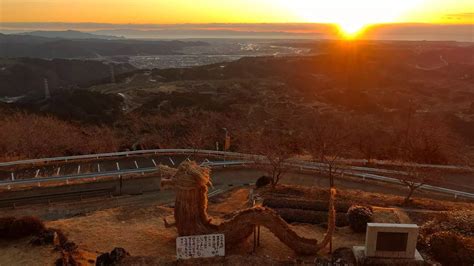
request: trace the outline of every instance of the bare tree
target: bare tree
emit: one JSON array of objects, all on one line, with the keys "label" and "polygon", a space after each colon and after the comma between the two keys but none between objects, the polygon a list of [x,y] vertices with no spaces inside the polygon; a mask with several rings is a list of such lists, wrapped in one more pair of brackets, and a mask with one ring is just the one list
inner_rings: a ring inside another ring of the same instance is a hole
[{"label": "bare tree", "polygon": [[243,150],[260,156],[254,159],[255,161],[260,168],[266,171],[271,178],[273,188],[277,185],[284,174],[287,173],[290,168],[287,161],[297,154],[299,150],[296,139],[292,135],[285,131],[279,130],[267,130],[262,129],[254,131],[248,131],[245,133],[245,137],[239,136],[247,140],[242,142]]},{"label": "bare tree", "polygon": [[405,173],[397,175],[397,179],[404,185],[408,188],[408,193],[405,197],[404,202],[405,206],[409,204],[414,193],[417,190],[427,183],[432,182],[439,180],[439,176],[437,179],[436,171],[421,167],[412,163],[408,163],[404,162],[403,165],[403,169]]},{"label": "bare tree", "polygon": [[331,117],[318,115],[314,115],[311,120],[312,121],[304,135],[305,149],[312,155],[313,159],[321,163],[322,163],[321,170],[328,176],[330,183],[330,188],[334,187],[334,176],[343,174],[344,168],[344,164],[341,160],[349,145],[349,139],[350,133],[344,120],[338,117]]},{"label": "bare tree", "polygon": [[409,113],[406,117],[401,118],[401,120],[395,120],[392,127],[393,131],[393,141],[398,147],[398,158],[403,161],[422,163],[439,164],[443,164],[451,162],[462,162],[463,153],[458,153],[464,146],[459,137],[451,131],[447,125],[448,122],[438,117],[432,117],[425,115],[418,115]]},{"label": "bare tree", "polygon": [[363,116],[359,117],[353,117],[351,124],[352,140],[356,148],[364,157],[369,166],[374,158],[375,159],[383,154],[384,147],[388,145],[389,141],[386,134],[382,128],[381,121],[377,120],[375,116]]},{"label": "bare tree", "polygon": [[119,138],[112,128],[104,126],[80,125],[75,124],[58,119],[51,116],[46,116],[24,113],[12,113],[0,118],[0,157],[13,159],[46,157],[66,155],[86,154],[109,151],[118,151],[121,145],[121,138]]},{"label": "bare tree", "polygon": [[222,131],[223,123],[221,120],[224,120],[219,114],[211,112],[196,111],[188,115],[185,121],[186,132],[183,141],[186,146],[196,150],[199,149],[204,149],[213,148],[216,141],[219,141],[220,131]]}]

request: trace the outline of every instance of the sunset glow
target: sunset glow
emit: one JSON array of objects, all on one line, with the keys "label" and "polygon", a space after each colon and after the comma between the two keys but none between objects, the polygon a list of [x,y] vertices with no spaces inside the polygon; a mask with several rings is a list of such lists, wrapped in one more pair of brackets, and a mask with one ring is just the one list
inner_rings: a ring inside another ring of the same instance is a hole
[{"label": "sunset glow", "polygon": [[412,10],[422,5],[427,0],[397,1],[361,0],[357,1],[340,0],[324,1],[305,0],[282,1],[277,2],[307,22],[319,22],[336,24],[344,37],[349,38],[353,38],[366,27],[371,24],[388,23],[392,23],[400,21]]},{"label": "sunset glow", "polygon": [[474,23],[474,1],[466,0],[447,1],[443,0],[389,0],[385,1],[373,0],[291,0],[238,0],[232,1],[210,0],[176,0],[172,1],[160,0],[80,0],[74,1],[52,0],[1,0],[0,18],[2,22],[93,22],[110,23],[248,23],[303,22],[334,23],[338,24],[348,33],[353,33],[360,29],[367,24],[393,22],[457,23]]}]

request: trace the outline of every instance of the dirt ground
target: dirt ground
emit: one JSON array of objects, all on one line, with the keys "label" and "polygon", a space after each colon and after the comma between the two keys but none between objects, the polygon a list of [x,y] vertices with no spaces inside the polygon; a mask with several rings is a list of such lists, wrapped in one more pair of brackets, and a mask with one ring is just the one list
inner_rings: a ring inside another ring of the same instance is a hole
[{"label": "dirt ground", "polygon": [[[172,208],[157,205],[135,206],[128,206],[92,212],[86,215],[46,222],[47,227],[59,229],[65,233],[69,240],[77,244],[86,257],[93,258],[105,252],[109,252],[116,247],[123,247],[133,256],[159,257],[160,260],[171,261],[175,260],[175,241],[177,234],[175,227],[165,228],[163,219],[172,215]],[[0,265],[51,265],[60,255],[51,247],[33,247],[25,240],[14,244],[0,242]],[[248,208],[249,188],[239,188],[210,199],[209,204],[209,213],[217,223],[231,213],[240,209]],[[278,240],[270,231],[263,227],[261,227],[260,244],[255,253],[256,256],[284,260],[302,259],[306,261],[313,261],[314,257],[298,257],[293,251]],[[363,245],[365,238],[365,233],[353,233],[349,226],[336,229],[333,242],[333,250],[342,247],[351,247],[355,245]],[[290,226],[300,235],[311,238],[322,240],[326,229],[320,225],[300,224],[294,224]],[[395,209],[387,208],[375,208],[374,221],[379,222],[400,222],[400,216]],[[246,242],[227,251],[227,255],[248,255],[253,253],[253,240],[251,236]],[[91,261],[83,260],[84,265],[94,265]],[[329,250],[323,250],[320,255],[326,255]]]},{"label": "dirt ground", "polygon": [[[172,215],[172,209],[159,206],[140,208],[134,207],[118,208],[95,212],[85,216],[48,222],[47,226],[63,230],[70,240],[78,244],[81,249],[98,254],[110,251],[116,247],[123,247],[134,256],[155,256],[172,261],[175,257],[175,240],[177,233],[175,228],[165,228],[163,218]],[[220,217],[239,209],[247,208],[246,204],[248,195],[248,189],[239,189],[210,201],[209,212],[214,217],[214,221],[218,222]],[[267,256],[277,259],[284,260],[293,259],[297,257],[292,250],[279,241],[271,232],[262,226],[261,230],[260,245],[255,252],[257,256]],[[354,234],[348,227],[338,228],[335,234],[333,244],[334,249],[341,247],[350,247],[354,245],[363,245],[365,238],[365,234]],[[321,240],[326,229],[318,225],[294,224],[293,229],[300,235]],[[375,219],[380,222],[398,222],[398,216],[390,209],[382,208],[376,211]],[[246,255],[252,253],[253,249],[252,237],[248,241],[228,251],[228,255]]]},{"label": "dirt ground", "polygon": [[54,265],[55,261],[60,257],[60,253],[56,251],[50,246],[33,246],[29,244],[31,238],[24,239],[12,242],[13,241],[0,241],[0,266],[31,265]]}]

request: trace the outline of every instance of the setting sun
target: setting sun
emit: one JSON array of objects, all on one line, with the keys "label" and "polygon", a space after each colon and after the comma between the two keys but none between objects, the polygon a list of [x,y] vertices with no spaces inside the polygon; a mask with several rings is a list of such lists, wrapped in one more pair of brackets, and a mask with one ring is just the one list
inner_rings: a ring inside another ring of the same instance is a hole
[{"label": "setting sun", "polygon": [[340,33],[344,38],[348,39],[352,39],[354,38],[362,32],[367,25],[365,22],[353,22],[349,21],[347,22],[337,23],[336,27],[337,26]]},{"label": "setting sun", "polygon": [[373,24],[384,23],[391,23],[400,21],[403,17],[408,15],[413,9],[422,4],[426,0],[400,1],[389,1],[367,0],[354,1],[348,0],[334,0],[330,2],[310,0],[302,0],[288,1],[280,0],[278,3],[292,12],[296,16],[307,22],[319,22],[336,24],[342,36],[346,38],[352,38],[360,34],[363,29]]}]

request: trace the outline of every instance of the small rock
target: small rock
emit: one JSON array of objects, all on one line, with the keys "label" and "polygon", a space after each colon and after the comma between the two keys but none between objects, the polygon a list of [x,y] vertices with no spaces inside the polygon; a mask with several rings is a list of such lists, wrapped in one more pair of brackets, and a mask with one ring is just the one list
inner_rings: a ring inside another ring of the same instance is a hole
[{"label": "small rock", "polygon": [[96,261],[96,265],[99,266],[109,266],[118,264],[119,262],[125,258],[130,256],[130,255],[125,249],[121,248],[115,248],[109,253],[104,253],[97,257]]},{"label": "small rock", "polygon": [[51,244],[57,246],[61,243],[60,242],[58,235],[56,231],[51,229],[47,229],[42,232],[35,238],[31,241],[31,244],[39,246],[42,245],[49,245]]}]

